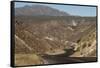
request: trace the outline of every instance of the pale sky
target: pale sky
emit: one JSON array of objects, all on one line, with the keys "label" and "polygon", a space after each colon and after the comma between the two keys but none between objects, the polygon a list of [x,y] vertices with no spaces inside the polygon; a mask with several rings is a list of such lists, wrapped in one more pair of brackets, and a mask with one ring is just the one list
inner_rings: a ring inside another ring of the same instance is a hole
[{"label": "pale sky", "polygon": [[96,7],[90,6],[83,6],[69,5],[65,5],[53,4],[49,4],[35,3],[21,2],[15,2],[15,8],[22,7],[23,7],[27,5],[31,6],[34,5],[43,5],[51,7],[59,10],[62,11],[66,12],[72,15],[85,16],[96,16]]}]

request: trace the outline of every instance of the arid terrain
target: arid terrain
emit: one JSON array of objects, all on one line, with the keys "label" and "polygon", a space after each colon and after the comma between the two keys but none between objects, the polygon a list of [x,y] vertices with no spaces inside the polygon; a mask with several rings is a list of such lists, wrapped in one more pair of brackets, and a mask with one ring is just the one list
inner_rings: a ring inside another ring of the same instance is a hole
[{"label": "arid terrain", "polygon": [[[33,15],[33,16],[30,14],[36,13],[36,10],[40,11],[38,7],[34,12],[30,11],[28,15],[27,12],[29,11],[24,11],[22,14],[21,10],[22,11],[27,9],[24,6],[23,10],[19,8],[16,9],[15,24],[15,64],[16,66],[31,65],[47,64],[64,63],[82,62],[96,61],[96,47],[97,43],[96,39],[97,35],[96,23],[96,17],[86,17],[76,16],[72,16],[69,14],[55,10],[47,7],[43,9],[49,8],[48,9],[48,11],[42,11],[42,8],[41,11],[41,12],[45,12],[43,13],[37,12],[40,13],[39,15]],[[54,10],[55,12],[55,13],[50,15]],[[52,12],[49,10],[52,9]],[[44,6],[40,7],[43,8],[43,7]],[[45,13],[47,14],[44,14]]]}]

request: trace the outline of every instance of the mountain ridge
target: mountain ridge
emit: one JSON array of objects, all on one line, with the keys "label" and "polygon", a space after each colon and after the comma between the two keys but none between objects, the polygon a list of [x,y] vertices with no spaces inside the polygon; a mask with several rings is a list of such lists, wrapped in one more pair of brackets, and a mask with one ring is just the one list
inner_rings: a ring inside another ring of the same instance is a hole
[{"label": "mountain ridge", "polygon": [[39,15],[50,16],[69,16],[71,15],[63,11],[61,11],[59,10],[48,6],[40,5],[34,5],[30,6],[26,5],[27,6],[16,8],[15,9],[15,15],[23,15],[30,16],[34,16],[37,15],[35,16]]}]

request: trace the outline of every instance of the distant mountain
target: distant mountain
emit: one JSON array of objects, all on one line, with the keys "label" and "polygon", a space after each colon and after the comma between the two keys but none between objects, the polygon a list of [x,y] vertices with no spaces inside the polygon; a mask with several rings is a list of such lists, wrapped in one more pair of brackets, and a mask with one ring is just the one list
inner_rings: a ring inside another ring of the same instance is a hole
[{"label": "distant mountain", "polygon": [[31,15],[36,16],[42,15],[47,16],[49,15],[50,16],[67,16],[71,15],[67,13],[59,10],[57,9],[52,8],[47,6],[41,5],[34,5],[30,6],[26,5],[26,6],[18,8],[15,9],[15,15],[19,15],[17,16],[22,15],[33,16]]}]

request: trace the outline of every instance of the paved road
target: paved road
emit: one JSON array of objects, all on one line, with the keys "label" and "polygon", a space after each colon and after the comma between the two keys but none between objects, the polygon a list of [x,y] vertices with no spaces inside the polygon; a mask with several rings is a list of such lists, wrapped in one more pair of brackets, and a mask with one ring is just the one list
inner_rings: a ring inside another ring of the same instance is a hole
[{"label": "paved road", "polygon": [[78,62],[82,63],[83,62],[96,61],[97,58],[95,57],[70,57],[68,56],[74,53],[74,51],[70,50],[68,51],[65,52],[67,53],[61,54],[57,55],[59,54],[55,55],[43,55],[42,57],[44,60],[44,64],[56,64],[69,63],[80,63]]},{"label": "paved road", "polygon": [[79,63],[92,61],[96,61],[96,57],[68,57],[64,55],[60,55],[58,57],[58,55],[56,56],[52,55],[54,56],[46,55],[41,57],[44,59],[44,64],[60,64],[65,63],[63,64],[68,63]]}]

